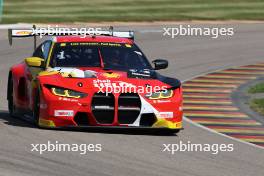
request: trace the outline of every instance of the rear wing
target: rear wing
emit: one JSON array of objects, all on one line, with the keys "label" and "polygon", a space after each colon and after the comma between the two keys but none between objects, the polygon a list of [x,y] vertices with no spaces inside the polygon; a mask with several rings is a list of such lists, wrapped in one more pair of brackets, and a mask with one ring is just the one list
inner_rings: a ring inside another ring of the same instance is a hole
[{"label": "rear wing", "polygon": [[55,33],[53,29],[53,31],[38,29],[37,29],[35,25],[30,29],[8,29],[8,37],[9,43],[11,46],[13,42],[13,38],[17,38],[32,37],[34,38],[34,49],[36,49],[37,36],[41,36],[39,37],[46,36],[78,36],[82,35],[95,36],[111,36],[115,37],[128,38],[132,40],[134,40],[134,32],[132,31],[114,31],[113,27],[112,26],[108,29],[110,30],[90,30],[86,31],[76,30],[71,30],[55,31]]}]

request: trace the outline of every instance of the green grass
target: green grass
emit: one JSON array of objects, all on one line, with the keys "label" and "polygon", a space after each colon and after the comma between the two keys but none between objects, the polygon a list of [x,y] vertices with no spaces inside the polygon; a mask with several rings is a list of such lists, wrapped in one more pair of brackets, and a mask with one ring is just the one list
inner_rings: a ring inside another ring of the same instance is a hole
[{"label": "green grass", "polygon": [[4,0],[4,11],[2,23],[32,22],[39,23],[52,22],[56,23],[69,22],[86,22],[109,21],[149,21],[172,20],[228,20],[232,19],[237,20],[264,20],[264,0],[73,0],[23,0]]},{"label": "green grass", "polygon": [[262,83],[259,83],[249,88],[248,93],[264,93],[264,82],[260,82]]},{"label": "green grass", "polygon": [[[264,115],[264,99],[262,94],[259,93],[264,93],[264,82],[261,82],[257,84],[253,86],[252,86],[248,89],[248,93],[253,94],[251,95],[252,97],[249,103],[250,107],[255,111],[263,115]],[[257,98],[252,98],[254,97],[259,97]],[[252,95],[255,94],[254,96]]]},{"label": "green grass", "polygon": [[264,99],[253,99],[252,101],[251,99],[250,106],[254,111],[255,111],[263,115],[264,115]]}]

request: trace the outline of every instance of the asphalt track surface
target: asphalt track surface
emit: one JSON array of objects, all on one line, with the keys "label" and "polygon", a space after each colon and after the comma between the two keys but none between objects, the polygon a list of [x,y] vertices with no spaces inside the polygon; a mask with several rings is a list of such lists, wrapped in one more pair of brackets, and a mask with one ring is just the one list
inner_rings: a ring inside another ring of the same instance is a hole
[{"label": "asphalt track surface", "polygon": [[[122,176],[144,176],[152,176],[156,175],[165,176],[240,176],[245,175],[264,176],[264,150],[210,132],[187,122],[184,125],[185,129],[176,136],[166,136],[131,134],[121,134],[80,132],[47,130],[37,129],[28,123],[21,120],[9,118],[7,111],[6,89],[8,69],[12,65],[19,62],[32,53],[32,44],[30,39],[16,41],[12,48],[8,46],[6,32],[1,29],[0,34],[0,73],[2,77],[0,81],[1,88],[0,97],[0,175],[25,176],[35,175],[42,176],[46,175],[63,176],[70,175],[81,176],[105,176],[109,175]],[[237,65],[243,65],[263,61],[264,57],[264,24],[233,24],[229,26],[235,27],[235,35],[231,37],[221,37],[217,39],[212,39],[208,37],[181,37],[174,39],[162,36],[161,26],[143,27],[133,27],[137,32],[136,41],[150,59],[165,58],[171,62],[169,68],[162,73],[185,80],[189,79],[196,75]],[[31,144],[46,143],[48,140],[52,142],[58,141],[62,143],[76,144],[102,143],[103,152],[91,152],[85,155],[81,155],[77,152],[55,152],[40,154],[36,152],[31,152]],[[176,144],[180,141],[205,144],[234,144],[234,152],[224,152],[214,155],[209,152],[177,152],[173,155],[167,152],[162,152],[164,144]]]}]

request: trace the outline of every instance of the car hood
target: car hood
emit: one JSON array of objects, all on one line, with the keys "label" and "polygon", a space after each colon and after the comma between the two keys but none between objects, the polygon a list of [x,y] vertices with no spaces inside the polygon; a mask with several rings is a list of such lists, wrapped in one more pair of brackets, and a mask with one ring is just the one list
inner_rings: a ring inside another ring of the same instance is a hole
[{"label": "car hood", "polygon": [[116,86],[120,85],[124,86],[151,86],[153,87],[158,86],[164,88],[179,87],[180,85],[179,80],[162,76],[153,70],[146,69],[142,70],[133,69],[125,71],[111,70],[107,70],[100,68],[96,67],[92,68],[91,67],[87,68],[81,67],[76,68],[62,67],[57,67],[53,68],[49,68],[45,71],[39,74],[39,78],[43,84],[46,84],[80,90],[83,89],[97,89],[100,87],[105,87],[106,85],[111,86]]}]

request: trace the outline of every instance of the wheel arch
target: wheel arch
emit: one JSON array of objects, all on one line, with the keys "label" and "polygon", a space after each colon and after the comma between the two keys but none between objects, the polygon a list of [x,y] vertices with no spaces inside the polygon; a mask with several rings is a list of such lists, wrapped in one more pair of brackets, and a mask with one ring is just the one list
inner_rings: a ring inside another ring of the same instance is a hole
[{"label": "wheel arch", "polygon": [[[7,95],[7,99],[9,98],[8,94],[11,89],[10,87],[11,83],[10,85],[11,77],[13,82],[13,84],[12,82],[13,88],[13,96],[15,100],[18,100],[19,98],[19,84],[21,83],[20,81],[24,79],[24,83],[25,81],[25,77],[26,79],[25,72],[26,67],[25,63],[22,62],[22,63],[15,65],[14,66],[10,68],[8,78],[8,82]],[[22,82],[23,84],[23,81]]]}]

